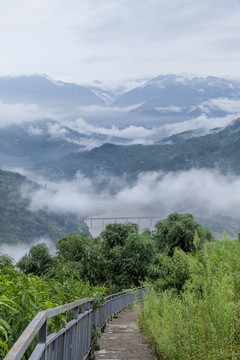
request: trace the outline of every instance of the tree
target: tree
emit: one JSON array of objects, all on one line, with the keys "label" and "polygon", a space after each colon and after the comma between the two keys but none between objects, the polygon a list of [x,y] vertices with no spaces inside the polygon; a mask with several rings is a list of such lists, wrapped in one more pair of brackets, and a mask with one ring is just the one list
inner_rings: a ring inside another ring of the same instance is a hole
[{"label": "tree", "polygon": [[180,214],[174,213],[169,215],[166,219],[158,221],[155,226],[156,230],[154,236],[158,249],[162,252],[172,255],[175,247],[180,247],[183,251],[187,252],[196,250],[194,244],[194,235],[196,241],[196,237],[195,230],[199,238],[198,243],[199,249],[206,240],[210,241],[214,238],[211,233],[208,229],[203,227],[195,221],[193,216],[190,214]]},{"label": "tree", "polygon": [[58,264],[65,262],[65,266],[67,263],[69,267],[76,269],[74,271],[79,273],[81,279],[85,281],[89,281],[93,284],[103,281],[102,266],[103,261],[102,256],[100,239],[96,239],[90,238],[88,234],[72,232],[59,240],[56,245],[57,251],[57,258]]},{"label": "tree", "polygon": [[125,241],[130,233],[138,233],[138,225],[133,223],[121,224],[116,223],[114,224],[108,224],[105,229],[100,235],[100,238],[103,242],[103,247],[107,250],[108,248],[108,250],[114,247],[115,246],[123,246]]},{"label": "tree", "polygon": [[56,247],[57,251],[57,255],[61,255],[66,261],[82,261],[87,259],[88,257],[89,243],[91,240],[87,234],[82,234],[84,233],[78,234],[77,232],[73,232],[63,237],[63,238],[57,241]]},{"label": "tree", "polygon": [[0,269],[2,269],[6,267],[9,267],[14,268],[14,261],[12,257],[6,254],[0,253]]},{"label": "tree", "polygon": [[113,292],[117,291],[121,289],[126,285],[123,279],[123,269],[122,265],[123,257],[122,253],[124,245],[127,239],[130,234],[138,234],[138,226],[132,223],[124,224],[114,223],[116,224],[108,224],[105,229],[100,235],[99,238],[101,242],[101,249],[103,261],[103,265],[101,270],[103,274],[105,280],[110,288]]},{"label": "tree", "polygon": [[146,278],[150,264],[153,263],[156,254],[156,250],[155,245],[153,240],[150,236],[146,234],[132,233],[128,237],[122,249],[121,256],[121,266],[123,274],[124,282],[125,287],[135,286],[139,286]]},{"label": "tree", "polygon": [[26,274],[32,273],[36,275],[41,275],[51,266],[52,262],[52,257],[50,253],[49,249],[45,243],[40,243],[36,245],[31,247],[28,254],[26,254],[20,259],[16,265],[18,268]]}]

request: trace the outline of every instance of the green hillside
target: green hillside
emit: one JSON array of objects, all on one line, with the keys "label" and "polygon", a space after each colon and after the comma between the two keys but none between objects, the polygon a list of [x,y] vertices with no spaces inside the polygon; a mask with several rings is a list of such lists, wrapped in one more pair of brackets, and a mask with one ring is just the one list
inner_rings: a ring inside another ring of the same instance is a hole
[{"label": "green hillside", "polygon": [[71,178],[79,170],[88,176],[92,177],[100,171],[119,176],[126,174],[131,177],[135,177],[140,172],[157,170],[170,171],[188,170],[192,168],[211,168],[218,167],[223,173],[232,172],[238,174],[240,173],[240,119],[237,119],[235,122],[218,132],[203,136],[193,138],[171,145],[170,144],[164,145],[159,144],[153,145],[133,145],[129,146],[106,144],[100,147],[87,151],[70,154],[62,158],[57,167],[53,170],[55,174]]},{"label": "green hillside", "polygon": [[[21,198],[21,194],[20,189],[23,184],[29,183],[26,178],[16,173],[4,171],[0,170],[0,243],[5,243],[12,244],[26,242],[30,242],[34,239],[41,237],[48,237],[53,240],[56,240],[72,231],[80,231],[80,228],[86,232],[87,230],[84,223],[77,224],[74,219],[69,216],[50,213],[43,211],[31,212],[29,208],[28,209],[29,204],[27,200]],[[31,183],[32,185],[37,187],[37,184]]]}]

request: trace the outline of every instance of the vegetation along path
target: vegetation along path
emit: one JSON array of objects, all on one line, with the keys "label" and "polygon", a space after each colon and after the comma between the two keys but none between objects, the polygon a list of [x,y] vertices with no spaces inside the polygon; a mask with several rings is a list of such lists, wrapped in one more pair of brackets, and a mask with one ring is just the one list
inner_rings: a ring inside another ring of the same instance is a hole
[{"label": "vegetation along path", "polygon": [[144,341],[143,337],[138,328],[137,321],[137,316],[132,307],[126,311],[121,312],[118,316],[118,318],[114,319],[107,324],[105,331],[101,337],[98,341],[98,343],[100,346],[100,350],[95,352],[95,360],[112,360],[116,359],[121,360],[151,360],[152,358],[147,345]]}]

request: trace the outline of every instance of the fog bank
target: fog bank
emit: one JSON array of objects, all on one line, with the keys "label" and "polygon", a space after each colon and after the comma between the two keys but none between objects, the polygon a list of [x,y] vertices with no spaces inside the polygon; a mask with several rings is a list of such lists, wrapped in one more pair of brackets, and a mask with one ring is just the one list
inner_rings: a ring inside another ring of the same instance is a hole
[{"label": "fog bank", "polygon": [[[54,212],[69,212],[83,216],[93,216],[103,214],[117,216],[166,216],[170,213],[176,211],[192,213],[197,216],[204,214],[206,216],[227,216],[235,219],[239,218],[240,210],[240,178],[234,175],[223,175],[217,170],[197,169],[193,169],[188,171],[172,172],[168,173],[158,172],[149,172],[140,174],[134,185],[129,185],[124,179],[116,178],[106,179],[107,186],[101,192],[95,182],[79,173],[75,177],[72,181],[62,181],[58,183],[46,181],[44,188],[37,190],[33,190],[25,186],[22,190],[22,196],[30,200],[30,207],[33,212],[42,209]],[[113,195],[112,191],[113,189],[119,189]],[[101,175],[101,179],[104,180],[104,175]]]}]

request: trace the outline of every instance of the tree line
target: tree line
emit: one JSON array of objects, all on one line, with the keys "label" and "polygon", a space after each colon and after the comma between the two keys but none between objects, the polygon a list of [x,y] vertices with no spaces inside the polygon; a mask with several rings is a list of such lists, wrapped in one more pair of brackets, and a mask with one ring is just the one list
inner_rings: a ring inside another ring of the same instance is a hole
[{"label": "tree line", "polygon": [[84,281],[88,281],[93,285],[103,285],[111,291],[117,291],[126,288],[138,286],[145,281],[154,277],[153,270],[161,260],[161,256],[165,255],[172,257],[175,248],[178,247],[187,252],[196,250],[196,244],[200,249],[205,241],[211,241],[213,237],[210,231],[197,223],[191,214],[181,214],[173,213],[166,218],[157,222],[154,231],[147,229],[140,233],[137,225],[132,223],[124,224],[108,224],[103,232],[97,238],[92,238],[87,234],[73,232],[57,241],[56,246],[56,255],[52,256],[46,244],[41,243],[34,246],[20,259],[16,265],[23,273],[28,274],[32,273],[47,278],[56,278],[60,280],[65,277],[67,273],[75,273]]}]

